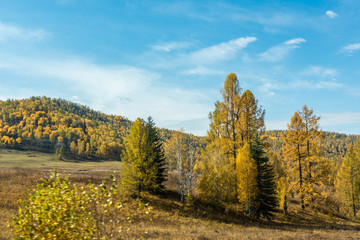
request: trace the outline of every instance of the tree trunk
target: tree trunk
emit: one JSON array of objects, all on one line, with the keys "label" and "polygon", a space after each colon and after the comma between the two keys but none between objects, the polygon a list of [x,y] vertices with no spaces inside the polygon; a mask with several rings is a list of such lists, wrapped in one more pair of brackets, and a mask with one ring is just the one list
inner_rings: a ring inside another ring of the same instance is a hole
[{"label": "tree trunk", "polygon": [[300,145],[298,145],[297,148],[298,152],[298,156],[299,170],[300,187],[300,191],[301,205],[302,209],[305,209],[304,200],[302,185],[303,185],[302,182],[303,179],[302,178],[301,157],[300,149]]}]

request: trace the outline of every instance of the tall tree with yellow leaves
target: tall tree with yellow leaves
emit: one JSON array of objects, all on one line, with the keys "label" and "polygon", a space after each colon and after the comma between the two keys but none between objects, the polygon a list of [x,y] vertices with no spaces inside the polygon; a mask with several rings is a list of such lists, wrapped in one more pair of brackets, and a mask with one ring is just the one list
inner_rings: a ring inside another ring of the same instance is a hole
[{"label": "tall tree with yellow leaves", "polygon": [[237,196],[240,203],[245,207],[245,211],[250,215],[254,215],[259,204],[257,200],[256,202],[259,192],[258,184],[257,179],[258,174],[256,162],[253,158],[249,144],[245,143],[243,147],[240,148],[237,155],[236,164],[237,183],[238,189],[238,194]]},{"label": "tall tree with yellow leaves", "polygon": [[287,161],[289,168],[293,173],[298,172],[298,178],[294,178],[293,181],[296,185],[299,184],[299,190],[301,201],[301,206],[304,210],[305,206],[304,204],[303,183],[303,174],[304,160],[305,156],[303,148],[304,149],[306,137],[306,132],[304,131],[305,127],[303,122],[298,112],[295,112],[291,120],[289,125],[288,123],[288,128],[285,139],[285,147],[284,151],[285,161]]},{"label": "tall tree with yellow leaves", "polygon": [[[322,131],[319,128],[319,122],[320,117],[314,115],[313,110],[304,105],[301,112],[295,112],[293,117],[288,125],[288,129],[284,138],[285,142],[284,153],[285,159],[288,167],[287,171],[289,175],[288,179],[290,180],[292,184],[291,188],[297,187],[301,200],[301,207],[305,209],[305,200],[309,200],[313,202],[318,192],[319,187],[329,185],[331,164],[323,155],[321,144],[323,137]],[[297,178],[296,175],[291,174],[297,172],[298,172]]]},{"label": "tall tree with yellow leaves", "polygon": [[139,118],[138,118],[130,129],[130,132],[125,141],[125,147],[123,155],[123,162],[121,172],[121,179],[123,187],[131,192],[136,193],[139,198],[142,191],[147,190],[152,190],[152,188],[157,188],[157,167],[154,161],[154,155],[153,151],[152,146],[149,140],[149,132],[145,122]]},{"label": "tall tree with yellow leaves", "polygon": [[360,139],[354,146],[350,146],[346,155],[337,174],[337,179],[336,177],[335,185],[336,189],[342,200],[346,206],[351,208],[355,218],[356,213],[359,208],[360,194]]},{"label": "tall tree with yellow leaves", "polygon": [[222,128],[221,130],[222,144],[224,148],[224,153],[235,163],[238,150],[241,145],[240,130],[239,122],[240,118],[241,106],[241,89],[237,77],[235,73],[230,73],[227,77],[224,83],[224,86],[221,90],[223,101],[218,103],[221,118],[220,125]]},{"label": "tall tree with yellow leaves", "polygon": [[[215,110],[209,114],[210,123],[210,127],[207,138],[208,145],[206,149],[203,153],[203,162],[199,165],[201,174],[199,187],[203,195],[208,196],[216,196],[216,199],[222,200],[231,198],[231,196],[237,196],[243,200],[242,185],[237,186],[242,177],[238,177],[236,181],[231,180],[240,171],[237,164],[243,164],[240,159],[247,159],[243,157],[238,160],[237,155],[241,153],[243,155],[243,150],[239,151],[243,146],[247,144],[249,148],[253,143],[256,136],[260,134],[265,129],[264,120],[264,113],[251,91],[247,90],[242,93],[239,83],[235,73],[231,73],[227,77],[221,90],[222,100],[215,103]],[[214,184],[219,184],[223,189],[219,189]],[[247,212],[251,206],[248,204]],[[223,184],[227,184],[226,188]]]},{"label": "tall tree with yellow leaves", "polygon": [[246,90],[241,97],[241,103],[240,120],[239,122],[241,135],[241,139],[243,143],[245,142],[250,144],[255,140],[256,136],[265,131],[265,127],[264,120],[265,111],[262,110],[261,106],[258,105],[258,101],[250,90]]}]

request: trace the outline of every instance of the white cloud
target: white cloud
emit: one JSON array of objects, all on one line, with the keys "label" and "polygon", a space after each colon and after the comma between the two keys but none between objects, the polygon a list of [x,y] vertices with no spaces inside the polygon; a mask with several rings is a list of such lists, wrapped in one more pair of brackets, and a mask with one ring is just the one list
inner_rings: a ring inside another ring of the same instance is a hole
[{"label": "white cloud", "polygon": [[187,75],[204,75],[202,76],[211,75],[226,75],[226,73],[225,71],[217,70],[214,69],[201,66],[194,68],[183,71],[180,73]]},{"label": "white cloud", "polygon": [[342,52],[349,55],[352,55],[355,51],[360,50],[360,43],[356,43],[354,44],[350,44],[342,48],[341,51]]},{"label": "white cloud", "polygon": [[188,42],[167,42],[169,43],[165,43],[154,45],[151,46],[153,50],[169,52],[173,50],[180,49],[182,49],[187,48],[192,44]]},{"label": "white cloud", "polygon": [[294,49],[299,48],[301,43],[306,42],[306,40],[302,38],[294,38],[277,45],[270,48],[266,51],[261,54],[260,55],[260,60],[264,61],[273,62],[277,62],[283,60],[290,52],[290,51]]},{"label": "white cloud", "polygon": [[338,14],[330,10],[328,10],[327,12],[326,10],[326,14],[329,18],[333,18],[331,19],[338,17]]},{"label": "white cloud", "polygon": [[236,52],[246,47],[247,47],[248,44],[257,40],[255,37],[242,37],[237,39],[236,39],[206,48],[201,49],[190,54],[190,58],[193,62],[198,63],[209,63],[221,60],[225,60],[230,59],[234,56]]},{"label": "white cloud", "polygon": [[329,126],[346,124],[350,124],[359,123],[360,125],[360,112],[343,112],[341,113],[325,113],[321,114],[321,125],[325,126]]},{"label": "white cloud", "polygon": [[269,79],[263,78],[261,79],[262,85],[260,85],[259,89],[264,92],[268,95],[270,96],[274,96],[275,94],[275,92],[273,90],[281,89],[282,88],[278,85],[280,84],[275,83],[271,80]]},{"label": "white cloud", "polygon": [[24,29],[8,24],[7,24],[0,22],[0,40],[5,41],[3,40],[14,39],[29,39],[40,40],[50,35],[49,33],[45,31],[40,29],[34,30],[28,30]]},{"label": "white cloud", "polygon": [[[260,83],[258,89],[265,94],[269,96],[273,96],[276,95],[276,91],[289,90],[291,91],[294,90],[298,91],[299,89],[310,90],[332,90],[338,88],[343,88],[343,84],[339,83],[335,78],[333,78],[331,74],[336,74],[330,71],[328,74],[325,70],[324,72],[316,72],[318,79],[313,80],[301,79],[296,80],[292,80],[288,82],[279,82],[273,79],[265,78],[260,79],[261,85]],[[331,77],[331,78],[327,79],[322,77]],[[303,75],[305,73],[300,73]],[[297,78],[298,76],[294,76]]]},{"label": "white cloud", "polygon": [[299,73],[301,75],[306,76],[310,76],[327,77],[334,77],[338,74],[338,70],[334,68],[327,68],[320,66],[309,66]]},{"label": "white cloud", "polygon": [[296,39],[292,39],[284,42],[284,45],[290,45],[288,46],[298,45],[303,42],[306,42],[306,40],[302,38],[294,38]]},{"label": "white cloud", "polygon": [[327,81],[325,80],[315,81],[299,80],[294,82],[289,86],[299,89],[311,89],[309,90],[316,89],[330,89],[339,88],[343,86],[342,84],[337,82],[336,79],[332,79]]},{"label": "white cloud", "polygon": [[[133,120],[137,117],[146,118],[151,115],[157,123],[160,122],[162,127],[168,125],[169,122],[177,121],[178,125],[174,124],[174,129],[180,128],[182,123],[190,120],[206,118],[211,108],[211,93],[205,91],[191,90],[184,89],[176,86],[164,86],[161,82],[161,75],[157,73],[131,66],[117,65],[103,65],[97,64],[86,59],[70,57],[59,59],[46,58],[40,59],[23,58],[7,56],[2,56],[0,59],[0,64],[7,61],[7,65],[3,65],[8,71],[12,71],[19,78],[36,79],[29,85],[34,86],[31,90],[31,95],[45,95],[46,91],[41,86],[46,82],[51,85],[51,83],[61,83],[69,96],[60,96],[85,104],[103,112],[125,116]],[[204,125],[202,130],[196,129],[204,133],[208,125]]]}]

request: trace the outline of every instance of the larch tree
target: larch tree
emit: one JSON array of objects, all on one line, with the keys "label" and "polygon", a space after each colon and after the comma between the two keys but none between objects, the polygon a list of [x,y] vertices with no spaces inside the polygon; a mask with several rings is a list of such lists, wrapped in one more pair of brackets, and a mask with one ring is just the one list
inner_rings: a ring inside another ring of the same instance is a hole
[{"label": "larch tree", "polygon": [[153,188],[157,189],[157,164],[155,164],[155,159],[153,150],[152,145],[149,140],[149,131],[144,121],[138,118],[130,129],[129,135],[127,137],[125,141],[125,148],[123,154],[123,162],[121,172],[121,179],[123,187],[131,192],[136,193],[139,198],[142,191],[147,190],[152,190]]},{"label": "larch tree", "polygon": [[224,83],[224,86],[221,90],[223,101],[218,103],[221,117],[220,125],[223,129],[221,135],[222,139],[222,144],[224,148],[224,152],[233,163],[235,163],[238,150],[240,146],[240,138],[239,123],[241,107],[241,89],[237,77],[235,73],[230,73],[227,77]]},{"label": "larch tree", "polygon": [[313,110],[312,109],[308,109],[307,105],[304,105],[301,112],[299,112],[299,114],[304,124],[304,129],[306,137],[305,139],[305,143],[306,151],[305,150],[307,169],[306,167],[308,178],[311,179],[313,174],[312,171],[312,167],[317,164],[316,163],[316,158],[320,149],[317,143],[323,136],[322,137],[322,132],[323,131],[319,130],[319,126],[318,121],[321,118],[313,114]]},{"label": "larch tree", "polygon": [[338,193],[342,200],[346,206],[351,208],[355,218],[356,213],[359,208],[360,196],[360,139],[354,146],[350,146],[346,155],[337,174],[337,177],[335,182],[335,186]]},{"label": "larch tree", "polygon": [[[208,144],[202,155],[203,159],[199,169],[200,171],[199,185],[200,191],[203,195],[217,200],[229,200],[234,196],[232,201],[238,199],[245,207],[247,212],[254,212],[255,197],[257,190],[254,191],[254,196],[247,190],[256,188],[248,178],[248,177],[256,179],[256,175],[247,175],[248,171],[244,166],[254,166],[249,163],[253,161],[250,149],[256,136],[261,134],[265,128],[264,121],[264,112],[258,104],[258,102],[250,90],[242,91],[235,73],[231,73],[227,77],[221,90],[222,100],[215,102],[215,110],[209,114],[210,122],[207,139]],[[245,149],[250,151],[246,153]],[[246,144],[247,148],[243,148]],[[249,184],[248,186],[243,184]]]},{"label": "larch tree", "polygon": [[[292,183],[292,187],[299,186],[298,188],[301,200],[301,205],[304,210],[305,207],[305,200],[311,203],[314,202],[315,196],[319,195],[318,190],[320,187],[329,185],[331,164],[323,155],[321,141],[323,138],[323,134],[319,127],[319,122],[320,117],[314,115],[313,110],[304,105],[301,112],[295,112],[288,125],[288,129],[284,138],[285,142],[284,152],[285,160],[288,166],[287,170],[290,176],[288,178]],[[294,178],[293,172],[298,172],[298,177]]]},{"label": "larch tree", "polygon": [[241,101],[240,120],[239,122],[240,126],[241,138],[242,142],[246,142],[250,144],[250,145],[257,135],[264,132],[265,128],[264,120],[265,110],[264,112],[260,106],[259,108],[258,102],[253,94],[250,90],[245,90],[241,97]]},{"label": "larch tree", "polygon": [[257,200],[259,191],[257,180],[258,172],[257,165],[252,155],[250,145],[246,142],[243,147],[240,148],[237,155],[236,164],[236,169],[238,190],[238,194],[237,196],[240,203],[245,207],[245,211],[250,215],[255,215],[256,211],[260,205]]},{"label": "larch tree", "polygon": [[295,112],[291,120],[289,125],[288,123],[288,129],[286,135],[284,139],[285,143],[284,155],[287,162],[290,170],[292,170],[292,173],[298,172],[298,178],[294,178],[293,181],[296,185],[299,184],[299,189],[301,204],[301,206],[304,210],[305,206],[304,202],[303,185],[303,174],[304,160],[305,156],[303,148],[304,148],[305,144],[306,135],[304,130],[305,126],[298,112]]}]

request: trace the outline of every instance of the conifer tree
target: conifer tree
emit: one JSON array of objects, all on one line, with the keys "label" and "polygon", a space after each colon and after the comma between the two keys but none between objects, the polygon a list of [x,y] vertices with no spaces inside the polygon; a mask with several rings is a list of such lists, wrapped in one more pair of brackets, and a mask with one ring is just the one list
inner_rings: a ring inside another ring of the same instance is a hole
[{"label": "conifer tree", "polygon": [[[319,127],[318,121],[321,118],[314,115],[313,110],[304,105],[301,112],[295,112],[293,117],[288,125],[288,130],[284,139],[286,144],[284,150],[284,155],[287,162],[289,177],[288,179],[294,183],[293,187],[298,184],[302,208],[305,208],[305,201],[313,203],[320,187],[329,185],[331,164],[328,159],[323,156],[323,152],[321,144],[321,140],[323,139],[323,134]],[[298,171],[298,178],[296,178],[291,174]]]},{"label": "conifer tree", "polygon": [[[240,179],[246,179],[245,169],[242,169],[243,165],[237,166],[239,164],[244,164],[237,157],[238,154],[242,154],[240,159],[244,159],[246,165],[246,156],[252,152],[245,153],[242,147],[247,144],[249,149],[253,142],[256,135],[260,134],[265,129],[264,120],[264,113],[251,91],[247,90],[242,94],[238,79],[235,73],[231,73],[227,77],[221,90],[223,100],[215,102],[215,110],[209,114],[210,123],[210,127],[207,138],[208,146],[203,154],[203,163],[198,165],[201,165],[200,189],[203,195],[210,196],[216,195],[216,199],[228,199],[232,196],[238,196],[240,202],[244,202],[247,193],[241,193],[242,189],[246,189],[250,186],[244,186],[244,182],[239,183]],[[228,179],[234,179],[234,175],[239,176],[235,182]],[[247,211],[254,208],[248,203]],[[221,190],[217,188],[219,186],[213,186],[213,184],[220,184]],[[214,194],[205,194],[214,190]],[[226,188],[223,184],[227,184]]]},{"label": "conifer tree", "polygon": [[273,212],[275,212],[278,205],[276,194],[276,189],[275,178],[273,168],[269,162],[269,158],[267,157],[265,153],[258,137],[256,137],[254,143],[251,147],[252,156],[257,166],[257,182],[258,194],[256,200],[257,204],[258,203],[255,215],[258,217],[262,216],[269,219],[273,216]]},{"label": "conifer tree", "polygon": [[345,157],[337,174],[337,177],[335,182],[335,186],[337,191],[345,205],[351,208],[354,216],[356,216],[356,213],[359,208],[360,192],[360,139],[357,144],[349,147],[346,157]]},{"label": "conifer tree", "polygon": [[148,129],[149,133],[148,139],[149,143],[152,147],[152,151],[154,159],[154,164],[155,164],[157,168],[156,179],[155,184],[156,182],[156,187],[154,190],[157,192],[164,190],[164,183],[167,179],[166,170],[166,162],[163,144],[160,138],[158,131],[155,127],[155,123],[153,121],[151,117],[149,117],[147,122],[146,125]]},{"label": "conifer tree", "polygon": [[305,140],[305,148],[306,146],[305,155],[306,159],[305,160],[307,173],[307,177],[310,181],[314,174],[313,171],[315,170],[312,168],[316,167],[318,158],[319,152],[320,151],[318,141],[323,138],[322,132],[319,128],[318,120],[321,118],[313,114],[313,109],[308,109],[307,105],[304,105],[301,112],[299,114],[304,124],[304,129],[306,137]]},{"label": "conifer tree", "polygon": [[265,111],[262,110],[261,105],[259,108],[258,102],[255,98],[253,94],[250,90],[246,90],[241,97],[241,105],[240,118],[239,125],[240,123],[241,140],[244,144],[245,141],[251,145],[252,142],[256,137],[260,133],[264,132],[265,128],[264,119]]},{"label": "conifer tree", "polygon": [[[304,165],[303,160],[305,156],[303,149],[305,142],[306,136],[304,130],[304,125],[298,112],[295,112],[293,117],[291,119],[290,124],[288,124],[288,129],[285,139],[284,137],[285,143],[285,149],[284,151],[285,159],[288,163],[290,169],[298,172],[299,186],[299,190],[301,201],[301,206],[304,210],[305,206],[304,204],[303,185],[303,169]],[[297,181],[295,180],[295,181],[297,185]]]},{"label": "conifer tree", "polygon": [[123,185],[123,187],[132,192],[137,192],[137,196],[140,197],[142,191],[147,190],[152,190],[158,188],[157,183],[157,164],[155,164],[155,155],[151,144],[149,140],[149,131],[144,121],[138,118],[130,129],[130,132],[128,136],[125,141],[125,148],[123,154],[123,161],[121,173],[121,177]]},{"label": "conifer tree", "polygon": [[224,152],[233,163],[236,161],[236,157],[238,150],[240,146],[240,137],[239,124],[241,105],[241,99],[240,95],[241,93],[241,89],[237,77],[235,73],[230,73],[227,77],[224,83],[224,87],[220,90],[224,101],[219,102],[219,107],[221,119],[220,123],[223,128],[221,135],[222,139],[222,144],[224,148]]}]

